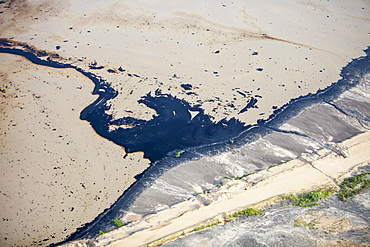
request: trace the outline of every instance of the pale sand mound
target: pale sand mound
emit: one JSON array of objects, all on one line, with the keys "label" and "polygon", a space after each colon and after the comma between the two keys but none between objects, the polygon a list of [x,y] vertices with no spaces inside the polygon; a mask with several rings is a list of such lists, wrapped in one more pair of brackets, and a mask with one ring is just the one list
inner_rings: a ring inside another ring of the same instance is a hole
[{"label": "pale sand mound", "polygon": [[0,67],[2,104],[0,105],[1,119],[1,158],[2,178],[0,184],[1,195],[0,196],[1,215],[0,246],[30,246],[37,243],[45,245],[61,241],[83,224],[91,221],[101,212],[112,204],[134,180],[134,176],[147,167],[148,163],[140,154],[132,154],[124,159],[124,149],[111,143],[97,135],[87,122],[79,120],[80,111],[95,99],[91,92],[94,86],[92,82],[72,69],[53,69],[35,65],[19,56],[0,54]]}]

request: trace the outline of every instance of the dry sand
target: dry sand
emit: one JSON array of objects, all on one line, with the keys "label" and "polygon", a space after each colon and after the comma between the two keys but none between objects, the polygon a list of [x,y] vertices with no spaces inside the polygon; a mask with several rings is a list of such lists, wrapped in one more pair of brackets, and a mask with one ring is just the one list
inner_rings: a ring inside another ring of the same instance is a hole
[{"label": "dry sand", "polygon": [[92,220],[101,212],[112,204],[134,180],[134,176],[147,167],[148,161],[142,158],[141,154],[132,154],[124,159],[124,149],[98,136],[89,124],[80,120],[79,115],[82,109],[97,97],[90,94],[94,86],[92,82],[72,69],[58,70],[35,65],[22,57],[0,53],[0,70],[2,95],[0,132],[1,136],[1,173],[0,191],[1,219],[0,246],[31,246],[33,241],[48,240],[43,242],[44,245],[57,241],[62,241],[65,236],[72,233],[83,224]]},{"label": "dry sand", "polygon": [[[164,92],[182,98],[194,105],[201,104],[204,109],[217,120],[235,117],[247,123],[255,123],[256,119],[263,117],[267,118],[273,111],[272,106],[281,106],[293,98],[324,88],[339,79],[339,72],[350,60],[365,54],[361,51],[368,46],[370,39],[368,32],[370,5],[368,1],[342,1],[326,2],[304,1],[201,1],[107,1],[12,1],[9,10],[5,9],[2,15],[4,21],[0,26],[0,36],[35,45],[39,49],[54,51],[78,65],[87,68],[89,64],[95,62],[104,69],[93,71],[109,80],[121,93],[112,103],[111,113],[118,117],[130,116],[149,120],[155,112],[143,105],[138,105],[137,100],[144,95],[159,88]],[[257,107],[239,115],[238,112],[246,106],[248,100],[259,94]],[[182,83],[191,84],[194,89],[188,91],[180,87]],[[106,69],[113,69],[117,73],[109,73]],[[119,66],[128,71],[118,72]],[[128,75],[137,74],[140,78]],[[189,91],[196,93],[188,95]]]},{"label": "dry sand", "polygon": [[[324,88],[339,79],[339,70],[352,59],[364,55],[363,51],[369,43],[370,37],[368,33],[370,4],[366,0],[322,2],[304,1],[183,1],[119,1],[115,0],[97,1],[13,0],[0,4],[0,37],[26,43],[38,49],[58,53],[64,62],[72,63],[107,79],[120,94],[111,103],[110,113],[117,117],[129,116],[149,120],[155,112],[136,101],[144,95],[157,89],[187,101],[193,105],[199,104],[216,120],[235,117],[247,123],[255,123],[257,119],[270,116],[274,107],[279,107],[293,98]],[[88,123],[79,120],[79,112],[96,98],[91,95],[93,84],[75,71],[53,69],[36,66],[17,56],[1,55],[2,90],[6,90],[2,103],[1,139],[2,171],[0,202],[2,206],[1,245],[12,243],[31,245],[33,241],[48,239],[44,244],[58,242],[82,224],[89,222],[100,212],[109,205],[134,181],[133,176],[147,168],[148,162],[142,159],[142,154],[133,154],[124,159],[124,150],[97,135]],[[238,115],[252,97],[258,99],[257,107]],[[88,69],[94,63],[105,68],[100,70]],[[183,83],[192,85],[192,90],[186,90],[181,87]],[[121,67],[127,71],[117,71]]]},{"label": "dry sand", "polygon": [[[308,163],[302,161],[302,158],[297,159],[273,168],[261,172],[248,177],[248,181],[259,180],[265,178],[254,186],[250,187],[245,190],[245,186],[231,186],[231,184],[227,184],[228,189],[222,192],[228,195],[207,206],[201,206],[199,209],[191,210],[191,204],[196,204],[196,201],[188,201],[172,207],[157,214],[151,215],[138,222],[122,227],[112,232],[106,234],[98,238],[98,246],[107,244],[108,242],[113,241],[109,246],[141,246],[149,243],[216,217],[221,217],[225,213],[264,201],[277,196],[288,193],[295,193],[327,185],[336,187],[339,181],[350,171],[358,166],[370,162],[370,158],[368,150],[370,149],[370,131],[343,142],[340,146],[346,149],[348,154],[347,159],[330,152],[329,154],[327,150],[322,150],[318,159],[312,160]],[[309,159],[306,155],[305,160]]]}]

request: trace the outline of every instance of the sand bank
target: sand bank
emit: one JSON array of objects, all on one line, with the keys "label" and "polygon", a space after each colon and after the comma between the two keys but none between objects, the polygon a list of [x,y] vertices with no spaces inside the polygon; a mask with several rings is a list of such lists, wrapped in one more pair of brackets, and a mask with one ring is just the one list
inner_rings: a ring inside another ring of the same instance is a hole
[{"label": "sand bank", "polygon": [[[326,185],[336,187],[339,181],[345,177],[350,171],[360,165],[368,164],[370,160],[368,152],[370,145],[370,132],[366,132],[343,142],[339,145],[347,150],[348,157],[344,158],[333,153],[328,155],[326,151],[324,156],[310,160],[310,163],[304,162],[300,159],[293,160],[287,163],[266,170],[248,177],[249,185],[245,183],[233,181],[226,185],[217,192],[212,193],[225,194],[219,200],[206,206],[201,206],[195,210],[191,210],[191,208],[197,207],[194,202],[188,201],[172,207],[157,214],[151,215],[138,222],[134,222],[129,225],[120,228],[112,232],[105,234],[97,239],[97,246],[106,244],[111,241],[115,241],[108,246],[141,246],[179,231],[181,231],[202,222],[209,220],[218,216],[222,218],[222,214],[244,207],[258,203],[277,196],[288,193],[295,193],[320,187]],[[255,185],[249,186],[254,180],[259,181]]]}]

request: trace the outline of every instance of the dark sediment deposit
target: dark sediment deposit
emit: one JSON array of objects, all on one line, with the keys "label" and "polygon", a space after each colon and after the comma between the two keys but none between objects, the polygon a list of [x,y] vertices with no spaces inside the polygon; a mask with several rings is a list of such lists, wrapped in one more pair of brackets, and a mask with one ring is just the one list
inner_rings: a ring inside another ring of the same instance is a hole
[{"label": "dark sediment deposit", "polygon": [[258,101],[258,100],[253,97],[252,97],[247,104],[239,113],[239,114],[244,112],[248,110],[250,108],[255,108]]},{"label": "dark sediment deposit", "polygon": [[297,158],[303,153],[310,153],[315,154],[318,150],[326,149],[339,155],[344,156],[343,152],[335,143],[342,141],[369,130],[370,126],[370,85],[369,81],[370,63],[370,49],[367,49],[367,56],[356,59],[343,68],[341,73],[342,79],[331,86],[314,94],[307,95],[293,100],[279,109],[267,120],[260,120],[255,126],[250,126],[236,137],[225,141],[186,149],[180,156],[170,152],[167,157],[154,163],[140,178],[111,208],[103,213],[93,222],[73,235],[70,240],[82,238],[94,238],[99,231],[108,231],[116,228],[109,222],[115,218],[124,219],[128,214],[143,216],[156,212],[177,203],[193,198],[198,194],[214,187],[225,177],[237,177],[265,169],[278,163]]}]

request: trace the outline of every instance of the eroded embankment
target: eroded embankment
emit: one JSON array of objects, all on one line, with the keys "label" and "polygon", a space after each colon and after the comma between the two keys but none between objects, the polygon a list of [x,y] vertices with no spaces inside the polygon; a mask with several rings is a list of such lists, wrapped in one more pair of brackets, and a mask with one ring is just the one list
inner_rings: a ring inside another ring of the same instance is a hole
[{"label": "eroded embankment", "polygon": [[[278,201],[269,205],[263,205],[264,211],[261,215],[259,210],[248,209],[240,212],[251,216],[233,219],[228,218],[225,224],[220,223],[219,225],[205,230],[186,235],[180,232],[181,237],[173,241],[166,243],[160,246],[193,246],[201,243],[205,243],[210,246],[295,246],[299,247],[356,246],[368,246],[370,242],[369,229],[370,222],[369,213],[369,198],[370,188],[363,192],[349,199],[345,202],[338,199],[338,194],[334,193],[329,197],[321,200],[317,203],[309,204],[309,206],[291,206],[289,199],[285,197]],[[369,174],[369,165],[357,169],[353,174],[360,174],[364,175]],[[324,189],[298,195],[322,195],[327,194]],[[164,239],[155,242],[150,246],[156,246],[164,242]],[[357,175],[345,181],[352,181],[356,180],[360,177]],[[365,179],[361,181],[369,183],[370,179]],[[200,226],[194,230],[201,229]]]}]

